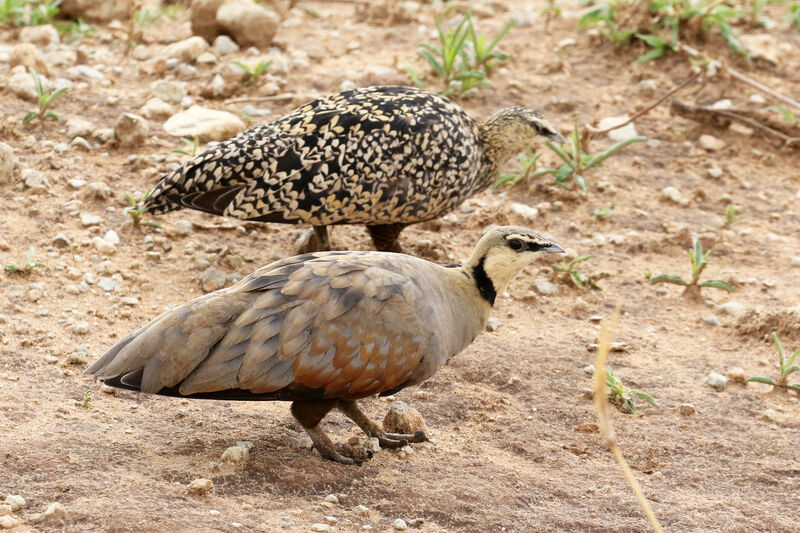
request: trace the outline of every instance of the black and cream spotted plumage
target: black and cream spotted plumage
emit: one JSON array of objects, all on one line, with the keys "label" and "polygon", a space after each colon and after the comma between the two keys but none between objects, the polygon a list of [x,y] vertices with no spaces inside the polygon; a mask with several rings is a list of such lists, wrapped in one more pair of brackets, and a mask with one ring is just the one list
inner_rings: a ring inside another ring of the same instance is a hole
[{"label": "black and cream spotted plumage", "polygon": [[503,163],[531,145],[538,135],[561,140],[561,135],[538,113],[518,106],[502,110],[483,123],[476,122],[460,106],[440,95],[411,87],[387,86],[350,90],[314,100],[275,122],[261,124],[207,150],[163,178],[141,207],[156,215],[184,207],[254,221],[312,224],[316,229],[321,250],[328,248],[326,225],[365,223],[378,249],[400,251],[396,236],[406,225],[437,218],[457,207],[468,197],[488,187],[495,180]]}]

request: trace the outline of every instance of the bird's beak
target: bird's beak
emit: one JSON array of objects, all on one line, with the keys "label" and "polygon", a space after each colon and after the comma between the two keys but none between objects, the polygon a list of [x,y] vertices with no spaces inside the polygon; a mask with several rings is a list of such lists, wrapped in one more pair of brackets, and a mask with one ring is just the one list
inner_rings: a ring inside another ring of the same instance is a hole
[{"label": "bird's beak", "polygon": [[547,138],[552,141],[557,143],[562,144],[566,142],[566,140],[563,136],[563,135],[557,132],[552,131],[545,134],[543,135]]},{"label": "bird's beak", "polygon": [[553,242],[551,242],[539,251],[547,253],[565,253],[565,250],[559,245]]}]

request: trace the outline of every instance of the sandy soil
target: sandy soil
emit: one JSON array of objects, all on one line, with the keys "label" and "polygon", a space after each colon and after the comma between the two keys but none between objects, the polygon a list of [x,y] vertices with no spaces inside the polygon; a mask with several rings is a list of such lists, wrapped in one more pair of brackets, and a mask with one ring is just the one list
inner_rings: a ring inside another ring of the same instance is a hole
[{"label": "sandy soil", "polygon": [[[659,108],[636,121],[637,130],[658,145],[635,144],[587,177],[589,193],[558,190],[548,178],[475,197],[453,217],[407,229],[401,238],[410,251],[445,262],[466,256],[488,224],[526,224],[553,237],[575,255],[593,254],[584,271],[609,271],[601,292],[578,290],[560,282],[558,293],[542,297],[533,285],[552,270],[544,260],[527,268],[495,306],[499,329],[486,333],[427,383],[396,395],[423,413],[432,439],[407,454],[383,450],[362,467],[347,467],[322,460],[283,404],[189,401],[119,392],[111,396],[80,375],[83,368],[117,340],[166,309],[202,293],[200,279],[207,262],[227,274],[243,274],[293,251],[297,228],[279,225],[252,226],[188,211],[162,216],[163,231],[132,227],[116,195],[149,188],[183,145],[152,119],[149,141],[135,149],[104,146],[58,154],[39,141],[67,142],[62,123],[20,123],[32,104],[3,90],[0,105],[2,140],[15,148],[21,167],[40,170],[50,182],[49,190],[36,192],[15,183],[0,186],[0,260],[18,264],[31,244],[43,266],[27,276],[0,274],[0,498],[17,493],[27,499],[15,531],[309,531],[313,523],[327,523],[337,531],[391,531],[394,519],[424,519],[417,531],[645,531],[647,524],[596,428],[592,403],[584,395],[599,323],[619,300],[624,308],[615,339],[625,345],[609,361],[626,384],[654,395],[660,407],[642,405],[639,417],[613,411],[619,441],[659,519],[668,531],[797,531],[798,525],[800,406],[796,398],[758,384],[730,384],[721,393],[705,383],[709,373],[741,368],[745,375],[775,375],[776,351],[766,335],[778,327],[787,350],[800,347],[800,326],[789,310],[800,302],[799,268],[790,264],[800,253],[800,157],[761,137],[698,125]],[[546,32],[540,21],[514,29],[503,44],[511,59],[465,107],[480,118],[511,103],[536,107],[566,130],[576,114],[585,120],[620,115],[657,97],[689,74],[685,60],[675,55],[654,64],[631,65],[642,49],[611,47],[576,31],[578,3],[569,3]],[[407,83],[403,65],[425,70],[414,49],[431,31],[432,6],[390,27],[355,17],[353,5],[311,1],[322,19],[298,11],[276,37],[286,55],[305,50],[311,63],[274,78],[282,91],[299,96],[259,104],[280,117],[312,94],[336,91],[345,79],[357,85]],[[84,116],[100,128],[112,127],[119,113],[139,109],[156,74],[145,73],[142,62],[122,55],[124,44],[102,25],[99,36],[73,44],[97,52],[97,63],[120,65],[123,72],[68,93],[55,108],[64,119]],[[773,30],[774,39],[791,47],[777,66],[757,61],[750,69],[714,39],[701,46],[769,86],[796,97],[800,91],[800,33]],[[689,275],[688,245],[692,233],[714,250],[705,277],[729,280],[736,292],[705,290],[701,302],[683,298],[679,286],[649,286],[644,271]],[[720,78],[682,93],[683,100],[705,105],[726,98],[745,108],[754,89]],[[249,57],[244,51],[179,77],[197,103],[238,112],[245,106],[202,96],[203,86],[230,60]],[[480,9],[480,27],[495,32],[518,10],[540,10],[545,2],[509,2]],[[331,237],[339,248],[369,249],[369,239],[361,227],[336,227]],[[188,22],[161,21],[144,33],[146,42],[188,37]],[[248,461],[238,465],[220,464],[221,452],[242,439],[254,443]],[[324,425],[337,442],[359,434],[357,429],[339,415],[330,415]],[[115,194],[97,199],[67,183],[74,178],[107,183]],[[93,250],[90,239],[112,229],[122,238],[112,254]],[[510,210],[512,201],[541,207],[538,219],[527,222]],[[211,493],[191,496],[186,485],[200,476],[214,481]],[[707,153],[697,142],[705,132],[727,143],[723,149]],[[685,207],[662,199],[662,187],[675,186],[689,202]],[[369,399],[363,405],[379,421],[389,407],[387,400]],[[258,97],[264,88],[235,85],[227,98]],[[120,287],[111,293],[81,282],[112,276]],[[740,219],[726,229],[724,210],[731,202],[743,206]],[[41,514],[54,501],[64,505],[64,519],[46,519]],[[173,229],[177,219],[194,222],[194,232],[182,237]],[[746,318],[731,316],[716,306],[739,302]],[[77,213],[101,215],[100,226],[83,227]],[[60,232],[78,246],[75,252],[52,245]],[[592,213],[616,200],[615,214],[598,221]],[[656,93],[644,93],[640,80],[656,80]],[[554,45],[571,36],[578,42],[556,53]],[[0,42],[15,43],[16,31],[3,30]],[[592,152],[611,145],[606,138],[592,142]],[[87,409],[81,406],[86,390],[95,391]],[[695,414],[681,415],[679,406],[692,403]],[[707,176],[711,165],[724,170],[720,178]],[[74,333],[79,322],[88,323],[87,334]]]}]

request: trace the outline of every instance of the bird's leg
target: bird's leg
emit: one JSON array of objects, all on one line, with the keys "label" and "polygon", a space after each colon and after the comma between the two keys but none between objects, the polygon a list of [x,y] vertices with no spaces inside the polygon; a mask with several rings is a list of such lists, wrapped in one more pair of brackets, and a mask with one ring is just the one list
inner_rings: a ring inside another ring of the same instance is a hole
[{"label": "bird's leg", "polygon": [[330,410],[337,406],[339,400],[333,399],[331,400],[321,400],[293,401],[291,408],[291,412],[312,440],[314,446],[320,454],[324,458],[348,465],[361,464],[362,460],[357,458],[345,456],[338,452],[330,439],[319,427],[319,423]]},{"label": "bird's leg", "polygon": [[425,442],[427,438],[423,431],[419,431],[413,434],[400,434],[386,433],[362,411],[355,400],[339,400],[338,408],[357,425],[361,428],[368,437],[376,437],[383,448],[399,448],[411,443]]},{"label": "bird's leg", "polygon": [[398,241],[398,237],[400,233],[407,225],[402,223],[393,223],[395,224],[372,225],[367,225],[366,227],[371,237],[377,251],[384,251],[402,253],[403,251]]},{"label": "bird's leg", "polygon": [[317,251],[331,251],[331,245],[328,234],[327,227],[323,225],[319,226],[315,225],[313,228],[316,235],[317,243]]}]

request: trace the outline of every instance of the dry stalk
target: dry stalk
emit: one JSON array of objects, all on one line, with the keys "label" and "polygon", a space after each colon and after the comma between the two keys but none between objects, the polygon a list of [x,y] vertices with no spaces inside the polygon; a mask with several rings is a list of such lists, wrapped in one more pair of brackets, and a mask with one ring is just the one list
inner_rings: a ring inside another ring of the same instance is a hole
[{"label": "dry stalk", "polygon": [[606,382],[606,363],[611,346],[611,339],[616,328],[620,311],[621,303],[618,302],[611,320],[603,322],[599,335],[598,351],[593,378],[593,396],[598,418],[600,431],[607,440],[609,449],[620,467],[625,478],[635,495],[653,530],[657,533],[663,533],[663,530],[624,457],[616,441],[616,437],[610,419],[607,387]]}]

